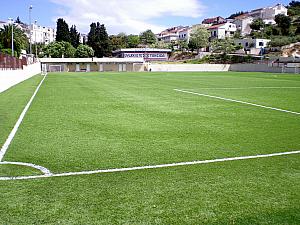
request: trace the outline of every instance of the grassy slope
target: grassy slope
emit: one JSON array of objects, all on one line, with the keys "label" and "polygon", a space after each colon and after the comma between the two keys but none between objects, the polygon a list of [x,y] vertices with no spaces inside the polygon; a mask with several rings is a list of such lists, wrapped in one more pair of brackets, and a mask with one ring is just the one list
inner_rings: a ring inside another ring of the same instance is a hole
[{"label": "grassy slope", "polygon": [[[49,76],[26,118],[6,158],[8,160],[39,162],[57,171],[78,170],[85,168],[124,166],[159,162],[178,161],[226,156],[262,153],[298,149],[299,121],[297,116],[218,101],[200,98],[171,91],[174,87],[199,90],[199,87],[241,85],[245,78],[253,81],[265,78],[258,84],[284,86],[276,79],[283,79],[284,85],[299,86],[299,78],[294,76],[275,76],[264,74],[234,74],[235,78],[229,74],[143,74],[139,75],[123,74],[106,74],[99,76],[69,74],[61,77]],[[62,178],[52,178],[39,180],[0,182],[0,223],[5,224],[299,224],[300,220],[299,213],[300,159],[298,155],[280,157],[153,170]],[[293,93],[281,105],[266,92],[266,104],[297,111],[299,104],[288,104],[294,97]],[[240,100],[257,100],[257,94]],[[218,94],[227,97],[234,95],[226,91]],[[247,91],[234,94],[243,97]],[[15,90],[17,95],[22,95],[22,90]],[[251,82],[243,85],[255,86]]]}]

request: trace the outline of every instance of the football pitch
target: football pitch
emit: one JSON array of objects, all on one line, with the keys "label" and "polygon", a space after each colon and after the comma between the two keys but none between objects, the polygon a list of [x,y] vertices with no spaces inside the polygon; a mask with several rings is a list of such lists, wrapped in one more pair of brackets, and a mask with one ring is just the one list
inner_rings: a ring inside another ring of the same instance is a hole
[{"label": "football pitch", "polygon": [[300,224],[300,76],[291,74],[219,72],[215,73],[162,73],[51,73],[44,77],[38,75],[0,94],[0,224]]}]

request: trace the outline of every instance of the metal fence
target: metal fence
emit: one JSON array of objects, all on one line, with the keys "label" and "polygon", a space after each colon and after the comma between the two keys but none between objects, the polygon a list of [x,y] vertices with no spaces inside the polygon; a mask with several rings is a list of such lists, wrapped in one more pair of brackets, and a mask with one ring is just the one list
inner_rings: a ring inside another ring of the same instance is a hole
[{"label": "metal fence", "polygon": [[0,70],[14,70],[23,69],[23,66],[29,64],[27,63],[27,59],[26,57],[22,57],[22,59],[20,59],[10,56],[6,54],[0,53]]}]

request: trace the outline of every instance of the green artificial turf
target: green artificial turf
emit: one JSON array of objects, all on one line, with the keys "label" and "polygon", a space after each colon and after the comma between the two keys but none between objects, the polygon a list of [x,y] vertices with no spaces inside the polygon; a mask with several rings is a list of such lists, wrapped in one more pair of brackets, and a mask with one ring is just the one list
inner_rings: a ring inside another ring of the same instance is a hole
[{"label": "green artificial turf", "polygon": [[[300,150],[300,116],[293,114],[173,91],[177,88],[205,94],[244,101],[293,111],[300,112],[300,88],[254,89],[250,87],[300,87],[300,76],[284,74],[250,73],[69,73],[49,74],[38,93],[8,151],[3,160],[34,163],[45,167],[56,173],[150,165],[291,151]],[[7,224],[300,224],[299,214],[300,162],[299,154],[269,158],[139,171],[81,176],[49,178],[21,181],[0,181],[2,203],[0,207],[0,223]],[[1,94],[0,103],[10,102],[11,107],[0,109],[0,117],[7,116],[0,126],[0,141],[4,142],[16,120],[41,78],[39,75]],[[3,177],[6,169],[0,167],[0,173]],[[15,104],[11,104],[15,97],[19,101]]]},{"label": "green artificial turf", "polygon": [[38,175],[42,175],[42,172],[38,170],[31,167],[16,165],[0,165],[0,177],[12,177],[25,176]]}]

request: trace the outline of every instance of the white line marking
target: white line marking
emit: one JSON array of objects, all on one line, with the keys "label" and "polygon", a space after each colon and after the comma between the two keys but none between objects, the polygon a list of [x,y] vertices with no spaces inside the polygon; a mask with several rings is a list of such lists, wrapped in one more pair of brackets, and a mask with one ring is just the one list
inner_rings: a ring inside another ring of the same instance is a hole
[{"label": "white line marking", "polygon": [[221,87],[223,88],[219,87],[215,87],[213,88],[200,88],[198,89],[212,90],[216,89],[217,90],[236,90],[251,89],[300,89],[300,87]]},{"label": "white line marking", "polygon": [[216,96],[204,94],[199,93],[195,92],[188,91],[179,89],[172,89],[178,92],[186,93],[195,95],[207,97],[212,98],[228,101],[239,103],[240,103],[253,106],[269,109],[283,112],[290,113],[298,115],[300,115],[300,113],[298,112],[291,111],[283,109],[281,109],[273,107],[266,106],[258,104],[252,103],[247,102],[233,99],[227,98]]},{"label": "white line marking", "polygon": [[0,162],[0,165],[18,165],[30,167],[34,168],[41,171],[44,175],[52,175],[52,173],[47,168],[37,165],[31,163],[15,162]]},{"label": "white line marking", "polygon": [[36,89],[34,93],[29,101],[22,112],[14,127],[8,137],[1,149],[0,152],[0,162],[1,162],[3,158],[6,153],[7,150],[15,135],[19,127],[22,122],[23,119],[31,104],[38,91],[41,86],[47,75],[46,74]]},{"label": "white line marking", "polygon": [[15,177],[0,177],[0,181],[11,180],[24,180],[35,179],[51,177],[63,177],[70,176],[87,175],[105,173],[110,173],[121,172],[132,171],[150,169],[165,168],[170,167],[185,166],[189,165],[206,164],[220,162],[232,161],[241,160],[272,157],[295,154],[299,154],[300,150],[297,151],[285,152],[269,154],[258,155],[250,156],[246,156],[227,158],[208,160],[199,161],[185,162],[158,165],[146,166],[135,167],[127,168],[105,169],[101,170],[90,171],[72,172],[56,174],[46,175],[29,176]]}]

